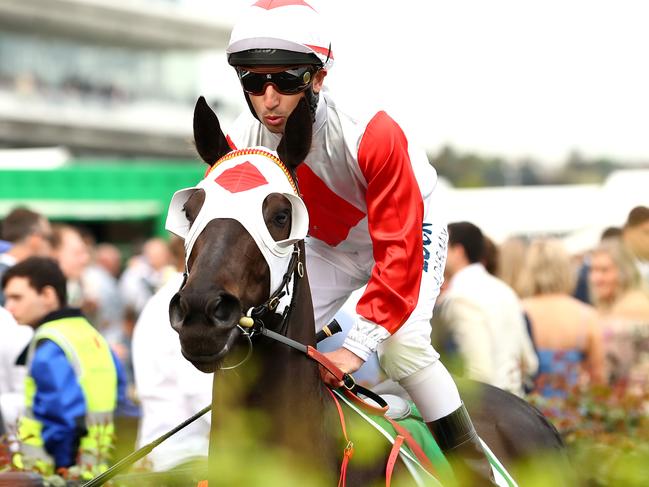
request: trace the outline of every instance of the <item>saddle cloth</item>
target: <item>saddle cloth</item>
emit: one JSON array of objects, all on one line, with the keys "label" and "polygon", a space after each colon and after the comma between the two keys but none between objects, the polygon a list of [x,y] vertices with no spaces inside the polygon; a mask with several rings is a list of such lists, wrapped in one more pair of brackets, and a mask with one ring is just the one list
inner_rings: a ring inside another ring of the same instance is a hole
[{"label": "saddle cloth", "polygon": [[[416,407],[403,388],[393,381],[387,381],[374,387],[373,391],[377,393],[385,400],[389,407],[386,416],[405,428],[419,445],[433,465],[436,477],[441,481],[450,474],[450,467],[443,454]],[[517,484],[485,442],[480,439],[486,455],[491,465],[496,483],[502,487],[517,487]],[[388,419],[372,416],[370,420],[395,437],[398,433]],[[414,452],[404,444],[407,451],[415,458]],[[429,485],[425,483],[421,485]]]}]

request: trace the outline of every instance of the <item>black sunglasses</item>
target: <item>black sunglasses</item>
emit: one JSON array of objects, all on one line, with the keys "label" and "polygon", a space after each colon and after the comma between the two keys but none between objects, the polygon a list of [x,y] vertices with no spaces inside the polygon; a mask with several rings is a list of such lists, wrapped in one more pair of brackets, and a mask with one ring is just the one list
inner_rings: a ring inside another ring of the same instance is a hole
[{"label": "black sunglasses", "polygon": [[307,65],[303,66],[294,67],[278,72],[267,73],[250,71],[242,67],[237,67],[236,70],[243,89],[247,93],[253,95],[262,95],[267,84],[272,84],[280,94],[290,95],[299,93],[303,91],[311,84],[316,67]]}]

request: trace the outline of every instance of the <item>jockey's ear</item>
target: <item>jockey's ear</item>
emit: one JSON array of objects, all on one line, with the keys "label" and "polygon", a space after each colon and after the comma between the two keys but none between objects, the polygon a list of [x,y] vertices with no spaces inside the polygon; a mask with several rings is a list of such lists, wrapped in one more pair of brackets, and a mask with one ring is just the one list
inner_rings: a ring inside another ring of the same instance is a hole
[{"label": "jockey's ear", "polygon": [[203,96],[198,98],[195,106],[193,122],[194,139],[196,148],[199,155],[207,164],[212,165],[224,155],[232,151],[220,127],[220,123],[217,116],[209,106]]},{"label": "jockey's ear", "polygon": [[313,129],[311,115],[306,99],[303,96],[296,107],[288,118],[286,124],[283,136],[277,148],[277,152],[281,161],[294,171],[300,163],[304,161],[311,147]]}]

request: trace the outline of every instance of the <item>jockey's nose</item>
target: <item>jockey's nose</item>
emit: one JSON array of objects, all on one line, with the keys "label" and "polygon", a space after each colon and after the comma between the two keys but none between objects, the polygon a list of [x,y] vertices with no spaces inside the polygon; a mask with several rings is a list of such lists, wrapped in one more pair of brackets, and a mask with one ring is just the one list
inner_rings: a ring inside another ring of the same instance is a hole
[{"label": "jockey's nose", "polygon": [[279,104],[280,98],[280,94],[277,90],[274,85],[269,83],[264,87],[264,91],[262,96],[265,107],[269,109],[275,108]]}]

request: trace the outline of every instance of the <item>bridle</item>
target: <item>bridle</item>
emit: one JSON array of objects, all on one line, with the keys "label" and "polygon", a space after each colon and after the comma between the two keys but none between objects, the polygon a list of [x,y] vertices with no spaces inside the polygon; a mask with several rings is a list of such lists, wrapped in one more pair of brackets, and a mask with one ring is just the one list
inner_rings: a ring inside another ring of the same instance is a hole
[{"label": "bridle", "polygon": [[[282,335],[286,333],[290,317],[295,305],[295,298],[298,280],[304,277],[304,264],[301,260],[301,254],[299,243],[295,243],[292,254],[285,273],[279,286],[269,297],[265,302],[260,305],[250,308],[240,320],[238,326],[242,332],[248,334],[251,338],[260,333],[262,329],[267,329],[267,324],[263,321],[270,313],[275,314],[281,299],[287,295],[291,295],[290,301],[286,308],[281,312],[281,321],[277,331]],[[292,296],[290,289],[291,280],[293,280]]]}]

